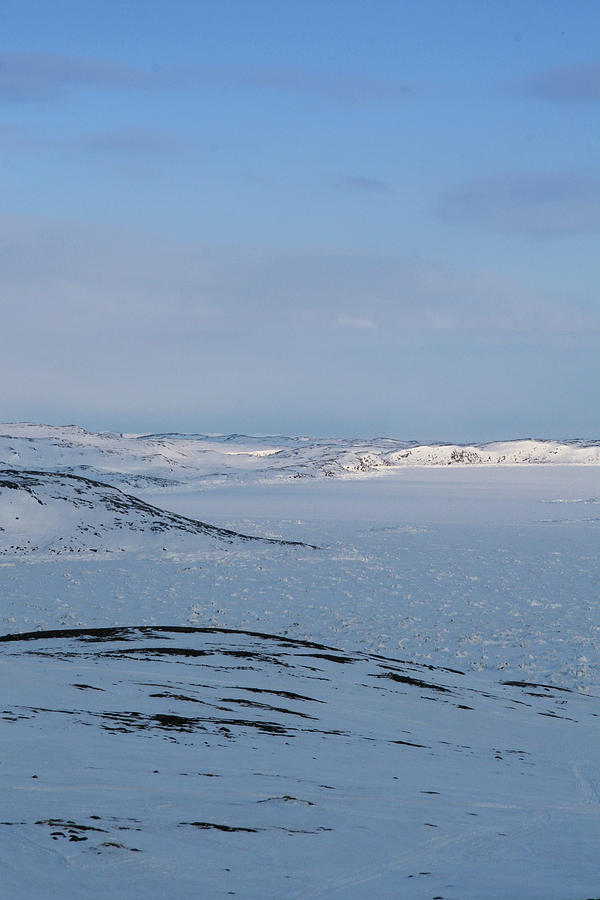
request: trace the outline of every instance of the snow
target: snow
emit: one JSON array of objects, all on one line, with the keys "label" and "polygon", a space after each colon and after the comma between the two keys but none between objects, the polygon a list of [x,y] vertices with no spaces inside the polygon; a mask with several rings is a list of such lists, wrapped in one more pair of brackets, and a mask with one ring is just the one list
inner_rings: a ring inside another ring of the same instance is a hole
[{"label": "snow", "polygon": [[[451,448],[419,448],[411,463],[388,464],[398,441],[349,442],[279,437],[90,435],[79,428],[0,426],[1,479],[16,484],[0,487],[0,674],[3,696],[0,712],[0,866],[5,896],[121,897],[273,897],[540,898],[589,897],[598,895],[597,837],[600,815],[597,763],[600,711],[598,552],[600,479],[595,442],[512,442],[485,446],[486,462],[444,462]],[[347,468],[348,460],[365,458],[364,469]]]},{"label": "snow", "polygon": [[[105,897],[107,884],[118,885],[119,896],[221,896],[231,891],[247,896],[324,896],[489,897],[551,897],[550,884],[593,892],[597,875],[597,844],[589,835],[598,820],[594,761],[597,747],[593,700],[542,686],[497,685],[451,672],[427,669],[393,660],[249,634],[125,630],[31,638],[3,645],[3,662],[11,676],[5,698],[2,851],[4,884],[20,896],[65,896],[65,886],[88,897]],[[24,854],[35,855],[37,866],[26,865]]]},{"label": "snow", "polygon": [[5,497],[0,512],[0,557],[17,558],[34,554],[38,560],[53,554],[124,552],[133,549],[164,552],[175,547],[179,552],[187,547],[196,552],[205,544],[253,541],[261,543],[269,543],[264,537],[246,535],[160,509],[109,485],[82,477],[53,472],[5,469],[0,472],[0,489]]},{"label": "snow", "polygon": [[523,440],[475,445],[424,445],[384,438],[368,440],[323,439],[299,437],[257,437],[241,435],[124,435],[111,433],[93,434],[75,426],[57,427],[28,424],[0,424],[0,465],[9,468],[38,469],[42,466],[50,470],[84,475],[121,486],[140,488],[158,484],[164,487],[175,484],[222,484],[227,481],[260,483],[303,478],[340,478],[391,477],[407,468],[442,467],[561,465],[600,466],[600,441],[581,441]]}]

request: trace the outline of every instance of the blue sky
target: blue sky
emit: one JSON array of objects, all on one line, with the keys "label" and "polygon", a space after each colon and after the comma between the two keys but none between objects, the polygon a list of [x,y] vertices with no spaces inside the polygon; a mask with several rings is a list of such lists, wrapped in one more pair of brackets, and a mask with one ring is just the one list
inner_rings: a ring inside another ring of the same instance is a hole
[{"label": "blue sky", "polygon": [[598,436],[600,221],[600,54],[597,49],[600,9],[596,2],[440,0],[427,2],[291,2],[35,2],[4,2],[0,10],[0,294],[4,325],[0,334],[1,418],[75,422],[94,429],[284,432],[465,440],[520,436]]}]

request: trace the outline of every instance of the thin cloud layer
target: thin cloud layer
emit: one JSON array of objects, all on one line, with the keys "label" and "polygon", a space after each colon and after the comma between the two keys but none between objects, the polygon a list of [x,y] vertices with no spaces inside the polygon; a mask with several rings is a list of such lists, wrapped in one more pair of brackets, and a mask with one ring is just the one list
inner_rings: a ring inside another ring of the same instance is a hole
[{"label": "thin cloud layer", "polygon": [[[0,332],[0,366],[5,417],[47,418],[91,421],[101,415],[109,423],[172,423],[172,427],[227,429],[235,421],[250,432],[276,426],[293,431],[310,422],[316,430],[343,428],[356,431],[357,403],[374,426],[396,432],[403,427],[400,410],[411,409],[414,424],[438,414],[447,423],[468,403],[471,389],[483,397],[501,381],[509,407],[517,387],[501,368],[486,367],[490,344],[498,358],[519,356],[519,347],[528,346],[526,368],[531,365],[531,352],[546,365],[547,347],[585,341],[600,330],[600,321],[568,301],[540,295],[497,274],[457,270],[430,260],[337,253],[283,253],[275,250],[253,251],[170,243],[129,230],[25,218],[0,217],[0,294],[3,299],[3,326]],[[398,388],[392,399],[380,386],[394,383]],[[486,361],[473,382],[473,360]]]},{"label": "thin cloud layer", "polygon": [[128,128],[89,135],[82,141],[84,149],[109,154],[129,156],[159,155],[170,154],[181,149],[182,144],[167,134],[140,129]]},{"label": "thin cloud layer", "polygon": [[403,97],[410,92],[410,86],[399,80],[378,80],[365,75],[358,76],[334,70],[329,71],[278,66],[262,67],[191,66],[176,68],[164,68],[154,66],[147,70],[124,65],[115,60],[71,57],[48,53],[5,53],[0,54],[0,100],[19,101],[46,100],[55,98],[68,89],[81,88],[130,89],[138,90],[161,89],[187,89],[208,86],[282,91],[319,96],[346,103],[395,100]]},{"label": "thin cloud layer", "polygon": [[229,342],[253,334],[258,344],[275,339],[294,342],[298,354],[318,333],[327,340],[330,329],[381,330],[385,336],[425,332],[504,334],[574,332],[599,326],[574,308],[571,297],[561,302],[496,273],[462,270],[431,260],[349,253],[256,251],[167,242],[132,230],[4,216],[0,218],[0,291],[4,301],[5,337],[29,322],[37,322],[43,341],[50,334],[63,343],[69,333],[130,334],[134,343],[143,335],[149,340],[148,352],[159,352],[166,334],[188,342],[193,334],[200,343],[221,341],[225,353]]},{"label": "thin cloud layer", "polygon": [[363,330],[374,330],[378,327],[371,319],[363,317],[352,317],[342,316],[337,318],[337,324],[342,327]]},{"label": "thin cloud layer", "polygon": [[334,180],[335,187],[342,190],[352,192],[372,194],[389,194],[393,193],[392,188],[383,181],[375,177],[363,175],[344,175]]},{"label": "thin cloud layer", "polygon": [[586,64],[548,69],[534,75],[523,84],[522,88],[526,93],[548,102],[563,103],[600,102],[600,61]]},{"label": "thin cloud layer", "polygon": [[442,220],[450,224],[470,225],[506,234],[525,235],[534,238],[551,238],[600,232],[600,179],[566,173],[562,174],[506,174],[487,177],[469,182],[445,193],[441,196],[437,211]]},{"label": "thin cloud layer", "polygon": [[314,70],[277,66],[252,68],[216,67],[191,68],[180,74],[184,78],[188,78],[190,82],[285,91],[306,94],[318,95],[342,102],[360,102],[396,100],[404,97],[412,91],[410,85],[399,80],[378,80],[365,75],[356,76],[337,71]]},{"label": "thin cloud layer", "polygon": [[47,53],[0,53],[0,99],[16,101],[29,100],[42,100],[54,98],[67,88],[84,87],[143,88],[152,83],[149,75],[133,68],[108,60],[68,57]]}]

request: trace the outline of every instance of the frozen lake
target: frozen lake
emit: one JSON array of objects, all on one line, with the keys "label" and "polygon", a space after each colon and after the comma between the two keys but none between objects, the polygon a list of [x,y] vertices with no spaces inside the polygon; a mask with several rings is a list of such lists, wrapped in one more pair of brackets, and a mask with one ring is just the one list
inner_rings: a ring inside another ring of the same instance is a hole
[{"label": "frozen lake", "polygon": [[298,479],[287,483],[214,486],[201,491],[146,491],[144,496],[156,503],[182,513],[211,521],[228,517],[233,521],[248,518],[288,519],[292,517],[322,521],[379,522],[402,524],[488,524],[493,525],[557,521],[590,520],[600,518],[600,469],[590,466],[547,466],[414,468],[357,479]]},{"label": "frozen lake", "polygon": [[599,479],[596,467],[531,466],[518,468],[427,469],[356,480],[300,479],[284,484],[220,486],[200,491],[171,489],[144,493],[144,498],[174,511],[241,531],[317,544],[320,549],[277,550],[255,545],[190,553],[103,555],[0,567],[5,590],[0,615],[5,631],[88,625],[143,624],[203,624],[257,629],[371,651],[408,654],[418,661],[490,671],[582,689],[600,689],[598,654],[600,623],[597,595],[600,573],[597,550],[600,524]]}]

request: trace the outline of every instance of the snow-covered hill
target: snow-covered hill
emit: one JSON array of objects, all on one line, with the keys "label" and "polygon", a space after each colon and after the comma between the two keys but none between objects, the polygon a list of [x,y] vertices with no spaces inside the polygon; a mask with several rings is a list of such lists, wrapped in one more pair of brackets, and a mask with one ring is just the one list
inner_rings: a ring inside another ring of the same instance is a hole
[{"label": "snow-covered hill", "polygon": [[15,634],[0,637],[0,670],[3,674],[0,857],[3,896],[36,900],[43,897],[152,897],[305,897],[512,900],[598,896],[597,834],[600,821],[597,774],[598,698],[521,680],[483,679],[477,675],[275,635],[216,628],[122,626]]},{"label": "snow-covered hill", "polygon": [[81,476],[41,471],[0,469],[0,555],[10,557],[28,554],[102,553],[136,549],[148,551],[175,550],[197,550],[220,544],[239,544],[250,541],[272,544],[291,544],[295,543],[255,537],[218,527],[158,508],[107,484]]},{"label": "snow-covered hill", "polygon": [[436,444],[428,445],[385,438],[363,439],[322,439],[282,436],[255,437],[240,435],[182,435],[178,434],[128,435],[109,433],[93,434],[75,426],[58,427],[29,424],[0,424],[0,467],[54,471],[84,476],[137,491],[180,485],[209,486],[226,482],[266,482],[311,477],[364,477],[370,474],[384,475],[407,467],[430,466],[600,465],[600,441],[519,440],[472,445]]}]

